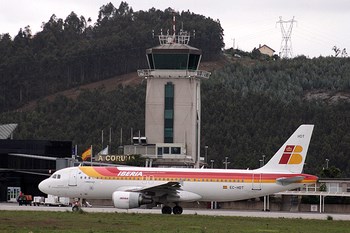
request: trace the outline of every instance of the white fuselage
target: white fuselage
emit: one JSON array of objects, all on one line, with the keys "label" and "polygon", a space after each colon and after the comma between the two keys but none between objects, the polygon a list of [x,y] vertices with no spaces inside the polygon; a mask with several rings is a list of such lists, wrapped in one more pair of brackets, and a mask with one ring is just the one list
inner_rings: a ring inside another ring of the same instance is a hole
[{"label": "white fuselage", "polygon": [[[202,197],[197,201],[234,201],[258,197],[304,186],[306,184],[317,182],[317,177],[301,174],[306,177],[303,181],[286,185],[281,185],[276,183],[276,178],[292,176],[296,174],[266,173],[262,173],[257,170],[229,170],[207,169],[190,169],[160,168],[118,168],[118,173],[113,176],[100,176],[96,174],[91,175],[89,167],[73,167],[59,170],[55,178],[52,176],[40,183],[39,188],[45,193],[54,195],[74,198],[95,199],[111,199],[113,192],[137,189],[156,186],[171,182],[177,182],[181,184],[181,190],[196,194]],[[58,174],[61,177],[57,178]],[[83,172],[85,170],[90,172]]]}]

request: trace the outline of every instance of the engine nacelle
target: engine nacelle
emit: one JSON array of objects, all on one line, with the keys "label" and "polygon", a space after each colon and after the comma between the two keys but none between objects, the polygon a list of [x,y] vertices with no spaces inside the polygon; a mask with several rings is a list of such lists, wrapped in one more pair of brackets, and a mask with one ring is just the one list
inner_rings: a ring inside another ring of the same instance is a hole
[{"label": "engine nacelle", "polygon": [[144,204],[150,204],[154,201],[151,198],[145,197],[142,193],[134,192],[119,191],[115,191],[112,196],[112,199],[115,207],[117,208],[124,209],[128,209],[135,208],[139,207]]}]

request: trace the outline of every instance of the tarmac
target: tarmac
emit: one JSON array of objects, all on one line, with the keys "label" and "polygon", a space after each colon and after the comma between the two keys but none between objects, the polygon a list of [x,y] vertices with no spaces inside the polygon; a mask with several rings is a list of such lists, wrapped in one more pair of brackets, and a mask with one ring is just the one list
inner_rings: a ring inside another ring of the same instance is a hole
[{"label": "tarmac", "polygon": [[[302,219],[311,219],[326,220],[331,217],[334,220],[350,221],[350,214],[325,213],[309,212],[274,212],[266,211],[268,212],[260,211],[241,211],[237,210],[217,209],[214,210],[210,209],[184,209],[183,212],[184,215],[197,215],[220,216],[236,216],[247,217],[270,218],[286,218],[291,219],[295,218]],[[0,203],[0,213],[2,210],[13,211],[60,211],[62,212],[71,211],[71,207],[63,207],[41,206],[20,206],[16,203]],[[148,209],[119,209],[112,207],[107,207],[99,207],[83,208],[84,211],[89,212],[129,213],[150,214],[161,214],[160,208]]]}]

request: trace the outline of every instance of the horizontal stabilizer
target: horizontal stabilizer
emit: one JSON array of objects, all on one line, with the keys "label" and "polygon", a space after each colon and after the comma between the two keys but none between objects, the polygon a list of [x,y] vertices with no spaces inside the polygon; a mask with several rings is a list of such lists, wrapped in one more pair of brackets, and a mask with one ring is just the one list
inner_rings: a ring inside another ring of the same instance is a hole
[{"label": "horizontal stabilizer", "polygon": [[304,180],[305,177],[303,176],[296,176],[292,177],[285,177],[277,178],[276,181],[277,184],[284,186],[294,183]]}]

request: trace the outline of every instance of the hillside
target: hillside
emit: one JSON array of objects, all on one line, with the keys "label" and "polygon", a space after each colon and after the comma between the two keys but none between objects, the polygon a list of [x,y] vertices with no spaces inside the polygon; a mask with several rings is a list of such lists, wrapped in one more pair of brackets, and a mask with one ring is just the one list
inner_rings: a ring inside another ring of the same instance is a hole
[{"label": "hillside", "polygon": [[[115,76],[115,77],[79,86],[75,88],[70,89],[58,92],[54,94],[46,96],[36,100],[31,101],[26,104],[22,107],[15,110],[16,111],[33,111],[37,106],[38,102],[46,101],[51,102],[55,100],[59,96],[63,96],[68,98],[74,100],[81,94],[83,90],[89,90],[91,91],[98,88],[103,88],[107,92],[113,91],[113,90],[117,89],[120,85],[124,87],[127,86],[132,86],[139,85],[142,81],[142,79],[138,77],[137,72],[133,72],[127,74]],[[212,72],[221,68],[226,64],[230,63],[229,58],[221,57],[215,61],[202,62],[199,69],[207,71]]]},{"label": "hillside", "polygon": [[[145,56],[145,49],[158,45],[158,40],[152,36],[152,31],[157,32],[171,28],[173,11],[169,8],[163,11],[152,8],[147,11],[135,11],[125,2],[121,2],[118,8],[111,3],[101,6],[98,10],[98,18],[96,22],[92,22],[84,17],[72,12],[64,19],[58,18],[54,13],[48,21],[43,23],[42,30],[33,35],[29,26],[19,30],[18,34],[13,38],[8,34],[0,34],[0,112],[9,111],[20,108],[31,108],[30,106],[22,107],[28,103],[59,92],[71,89],[75,90],[87,84],[84,88],[90,88],[88,84],[134,72],[141,67],[147,67]],[[196,38],[190,41],[190,45],[202,49],[203,54],[202,61],[210,61],[216,59],[224,46],[223,39],[223,30],[219,22],[207,17],[188,11],[176,13],[176,25],[178,29],[183,24],[183,30],[190,31],[196,30]],[[106,87],[111,83],[106,82]]]},{"label": "hillside", "polygon": [[[305,172],[320,174],[325,164],[325,159],[329,159],[329,166],[339,167],[342,176],[350,175],[349,153],[350,149],[350,105],[349,101],[350,89],[350,59],[338,58],[321,58],[309,59],[299,57],[288,60],[262,60],[240,59],[229,62],[225,60],[217,63],[203,63],[202,69],[213,70],[211,78],[202,82],[202,119],[201,146],[208,145],[208,158],[215,160],[214,167],[222,167],[225,156],[229,158],[231,168],[257,168],[263,154],[268,160],[300,124],[314,124],[315,128],[311,143]],[[102,83],[90,84],[94,89],[81,88],[69,91],[79,95],[61,94],[48,100],[38,101],[33,111],[11,112],[0,114],[1,123],[16,122],[20,124],[14,138],[28,139],[52,139],[71,140],[78,145],[80,151],[92,144],[96,150],[101,148],[101,131],[108,132],[112,128],[112,150],[116,151],[117,145],[129,143],[131,132],[144,134],[144,109],[145,83],[133,75],[127,79],[106,84],[101,88]],[[121,129],[124,133],[121,139]],[[124,85],[129,82],[133,85]]]}]

